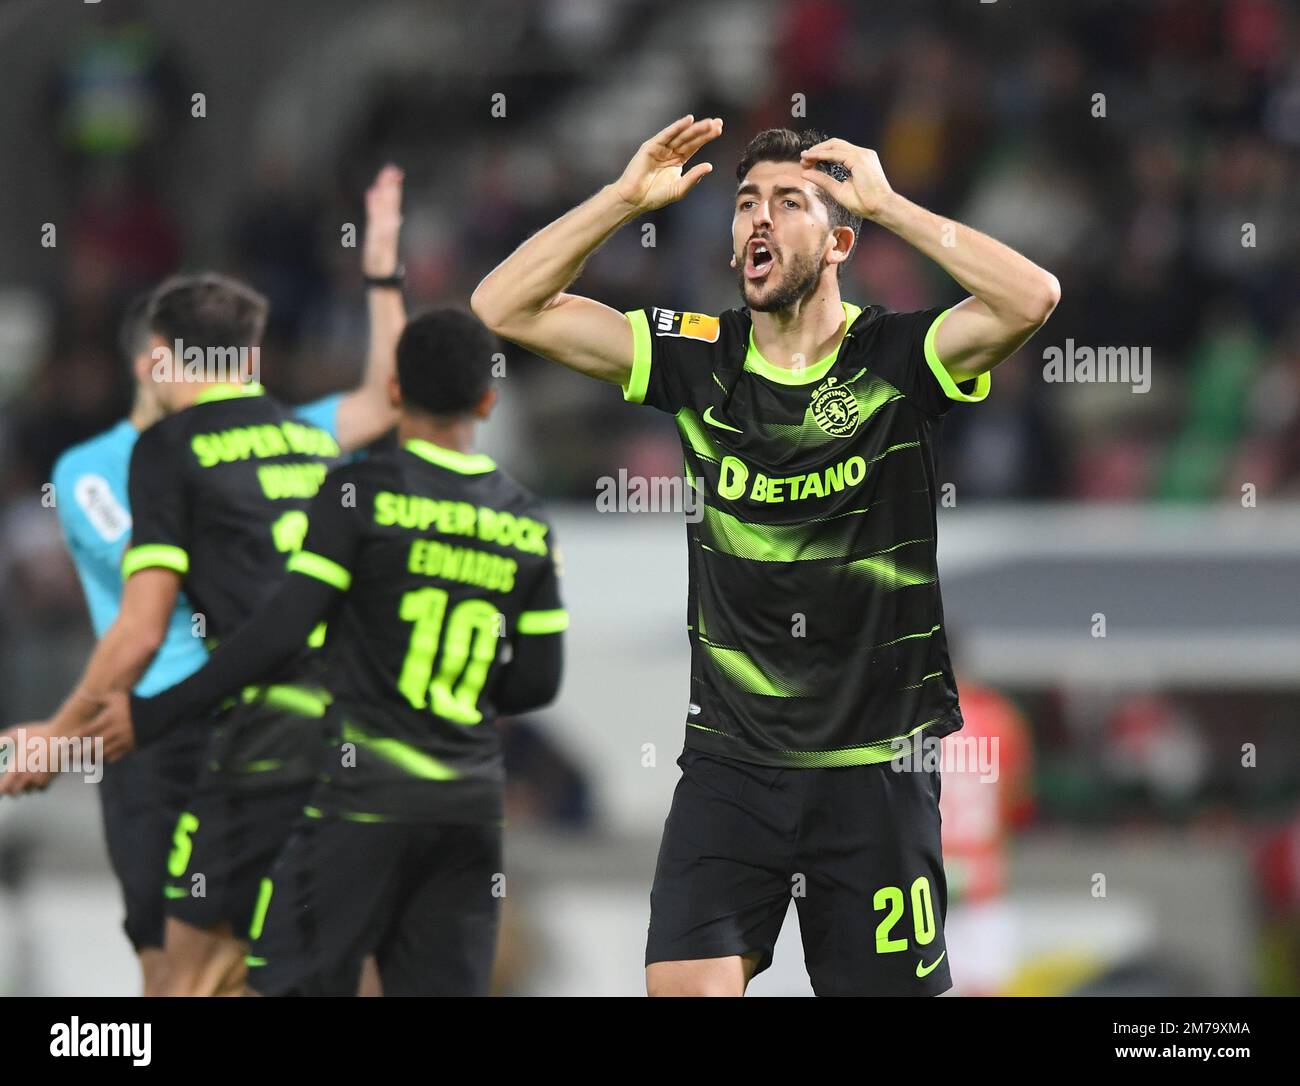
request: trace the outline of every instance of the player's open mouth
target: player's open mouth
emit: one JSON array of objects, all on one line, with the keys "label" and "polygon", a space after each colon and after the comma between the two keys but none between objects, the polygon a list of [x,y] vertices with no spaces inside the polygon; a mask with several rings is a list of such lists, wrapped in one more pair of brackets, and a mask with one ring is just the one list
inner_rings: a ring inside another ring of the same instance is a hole
[{"label": "player's open mouth", "polygon": [[750,280],[762,279],[768,274],[775,262],[775,254],[766,241],[758,240],[752,240],[747,246],[747,252],[744,270],[745,277]]}]

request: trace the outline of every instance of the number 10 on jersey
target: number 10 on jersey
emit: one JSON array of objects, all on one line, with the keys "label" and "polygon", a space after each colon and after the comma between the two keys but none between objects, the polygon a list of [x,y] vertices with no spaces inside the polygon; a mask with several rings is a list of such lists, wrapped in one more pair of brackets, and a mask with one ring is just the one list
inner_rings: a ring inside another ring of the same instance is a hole
[{"label": "number 10 on jersey", "polygon": [[[400,600],[400,619],[414,624],[397,687],[415,709],[430,708],[437,715],[460,725],[475,725],[483,719],[477,704],[498,648],[504,617],[487,601],[475,599],[461,601],[448,612],[449,592],[428,586],[405,593]],[[433,665],[438,658],[437,674]]]}]

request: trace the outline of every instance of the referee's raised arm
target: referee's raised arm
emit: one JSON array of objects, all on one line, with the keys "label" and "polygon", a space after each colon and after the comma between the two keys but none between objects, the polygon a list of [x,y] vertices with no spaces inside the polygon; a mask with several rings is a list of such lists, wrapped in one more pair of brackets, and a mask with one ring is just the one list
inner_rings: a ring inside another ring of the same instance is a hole
[{"label": "referee's raised arm", "polygon": [[626,385],[633,363],[633,334],[627,318],[617,310],[593,300],[564,292],[579,274],[587,258],[619,228],[641,214],[679,200],[713,169],[709,163],[700,163],[683,173],[683,167],[699,148],[722,133],[722,121],[715,118],[696,121],[689,114],[671,124],[641,145],[620,178],[528,239],[482,281],[471,296],[471,307],[476,316],[496,334],[579,372],[617,385]]}]

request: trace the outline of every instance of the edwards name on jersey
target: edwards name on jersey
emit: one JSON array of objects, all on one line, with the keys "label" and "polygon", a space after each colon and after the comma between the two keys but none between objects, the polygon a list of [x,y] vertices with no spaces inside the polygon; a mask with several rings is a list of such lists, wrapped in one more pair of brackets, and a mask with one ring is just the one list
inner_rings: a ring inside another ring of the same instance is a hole
[{"label": "edwards name on jersey", "polygon": [[292,557],[288,568],[331,584],[345,594],[330,617],[325,649],[335,747],[347,746],[348,761],[336,757],[312,803],[352,818],[479,822],[500,820],[504,777],[500,736],[494,725],[498,679],[520,652],[521,639],[558,633],[569,625],[559,595],[559,556],[551,526],[539,502],[484,455],[464,453],[412,439],[401,447],[333,471],[311,508],[311,524],[303,549]]}]

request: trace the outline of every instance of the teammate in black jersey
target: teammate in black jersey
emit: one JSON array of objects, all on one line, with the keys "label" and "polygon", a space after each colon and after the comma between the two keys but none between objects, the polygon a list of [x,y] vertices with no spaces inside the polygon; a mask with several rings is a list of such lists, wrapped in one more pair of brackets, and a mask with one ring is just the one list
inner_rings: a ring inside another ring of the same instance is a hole
[{"label": "teammate in black jersey", "polygon": [[[737,169],[731,255],[744,305],[719,316],[659,308],[620,312],[566,291],[587,258],[621,225],[685,196],[713,167],[684,165],[723,129],[721,121],[687,116],[643,144],[618,180],[531,238],[478,285],[472,308],[497,333],[581,372],[623,387],[625,398],[673,414],[682,441],[687,477],[703,507],[702,520],[688,526],[692,671],[681,778],[666,825],[651,901],[646,983],[651,994],[738,994],[768,963],[794,887],[808,970],[818,994],[937,994],[951,986],[942,929],[947,899],[940,852],[938,770],[906,772],[898,754],[962,727],[957,692],[947,651],[935,561],[935,440],[942,417],[953,402],[979,402],[989,393],[989,372],[1046,321],[1060,296],[1056,278],[998,242],[914,205],[891,190],[874,152],[813,134],[769,129],[751,141]],[[951,308],[898,314],[841,300],[838,271],[853,250],[864,219],[887,228],[940,265],[972,295]]]},{"label": "teammate in black jersey", "polygon": [[[268,309],[264,299],[242,283],[212,274],[169,279],[152,294],[146,316],[156,363],[151,374],[165,417],[141,434],[132,451],[130,472],[131,544],[122,559],[123,593],[119,614],[96,648],[75,695],[61,714],[68,730],[88,727],[97,694],[131,687],[146,668],[165,634],[181,588],[195,609],[196,633],[213,646],[229,636],[283,579],[286,559],[303,541],[308,503],[343,450],[372,442],[396,422],[385,382],[379,395],[340,405],[335,435],[295,417],[255,383],[228,380],[239,373],[238,350],[257,350]],[[282,845],[312,783],[324,705],[305,636],[293,657],[262,685],[241,690],[213,733],[197,782],[176,827],[168,868],[163,993],[212,994],[242,989],[246,934],[262,878]],[[127,748],[110,738],[104,746],[110,759]]]},{"label": "teammate in black jersey", "polygon": [[[560,602],[555,537],[539,503],[484,455],[470,453],[475,426],[492,408],[492,336],[468,313],[441,309],[411,321],[399,341],[394,403],[400,402],[399,449],[333,470],[311,504],[305,545],[288,560],[291,576],[250,622],[218,648],[201,671],[156,697],[130,701],[136,741],[144,743],[251,682],[267,682],[292,660],[311,629],[327,621],[328,742],[301,749],[317,763],[322,777],[292,838],[262,886],[249,961],[251,986],[261,994],[352,994],[363,958],[375,954],[385,994],[486,994],[495,947],[502,882],[503,761],[496,716],[542,706],[554,697],[560,680],[562,633],[569,622]],[[127,723],[123,697],[103,717],[117,731]]]},{"label": "teammate in black jersey", "polygon": [[[130,667],[133,653],[149,653],[149,638],[138,638],[130,622],[115,627],[123,590],[119,566],[132,529],[128,492],[130,457],[138,435],[164,415],[155,393],[146,294],[124,320],[121,342],[132,368],[137,396],[129,419],[62,454],[52,477],[59,494],[58,508],[68,545],[87,595],[93,626],[106,637],[99,662]],[[126,932],[140,959],[144,995],[165,994],[163,949],[169,857],[182,854],[188,840],[176,830],[192,793],[211,735],[210,720],[196,720],[176,729],[163,741],[107,766],[99,790],[108,855],[123,892]],[[400,290],[372,286],[367,292],[370,333],[364,375],[358,387],[293,407],[295,417],[329,431],[344,448],[364,444],[396,422],[388,397],[397,341],[406,319]],[[383,281],[398,265],[403,177],[400,168],[383,166],[365,195],[366,221],[360,264],[366,276]],[[181,594],[165,635],[136,689],[147,694],[161,690],[198,669],[207,656],[192,602]],[[74,695],[50,720],[5,732],[27,736],[58,735],[82,701]],[[20,782],[37,789],[52,779],[48,774],[27,774],[24,783],[0,775],[0,795],[16,789]],[[111,683],[113,674],[100,670],[98,679]]]}]

